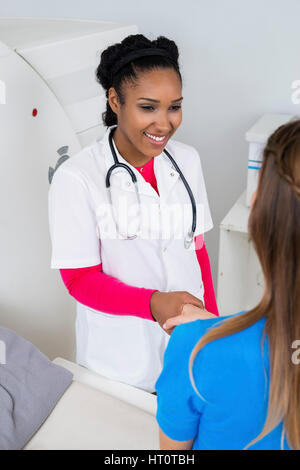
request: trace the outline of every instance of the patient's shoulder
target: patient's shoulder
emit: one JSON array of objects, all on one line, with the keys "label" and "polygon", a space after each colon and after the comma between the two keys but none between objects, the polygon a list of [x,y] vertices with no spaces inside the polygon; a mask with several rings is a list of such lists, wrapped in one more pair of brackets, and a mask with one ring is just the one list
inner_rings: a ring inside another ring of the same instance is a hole
[{"label": "patient's shoulder", "polygon": [[[262,319],[247,328],[236,333],[225,336],[210,342],[201,350],[201,355],[207,357],[221,356],[226,357],[229,359],[241,354],[241,349],[249,348],[251,343],[255,347],[259,343],[265,323],[265,316]],[[172,335],[176,332],[176,341],[187,344],[193,349],[194,347],[206,333],[231,319],[247,313],[246,311],[242,311],[235,314],[201,320],[201,319],[179,325],[175,329]]]}]

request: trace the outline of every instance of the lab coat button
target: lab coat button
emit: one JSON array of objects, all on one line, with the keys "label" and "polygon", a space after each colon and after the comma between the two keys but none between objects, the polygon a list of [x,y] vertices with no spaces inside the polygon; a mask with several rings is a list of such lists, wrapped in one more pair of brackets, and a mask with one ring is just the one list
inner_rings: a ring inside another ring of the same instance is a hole
[{"label": "lab coat button", "polygon": [[170,175],[173,176],[174,176],[174,172],[171,172]]}]

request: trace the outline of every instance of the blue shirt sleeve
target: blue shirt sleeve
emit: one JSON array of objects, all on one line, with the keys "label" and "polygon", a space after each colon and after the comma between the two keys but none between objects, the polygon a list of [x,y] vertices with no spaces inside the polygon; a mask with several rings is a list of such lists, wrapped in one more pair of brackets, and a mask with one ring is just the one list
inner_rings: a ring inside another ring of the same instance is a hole
[{"label": "blue shirt sleeve", "polygon": [[164,360],[163,369],[155,385],[157,393],[157,408],[156,419],[162,431],[170,438],[174,440],[183,441],[189,440],[196,437],[198,433],[198,428],[202,410],[205,404],[197,394],[194,389],[190,380],[189,373],[189,358],[194,347],[200,338],[197,335],[197,340],[192,341],[194,335],[191,335],[191,329],[192,323],[179,325],[175,328],[169,340],[164,356]]}]

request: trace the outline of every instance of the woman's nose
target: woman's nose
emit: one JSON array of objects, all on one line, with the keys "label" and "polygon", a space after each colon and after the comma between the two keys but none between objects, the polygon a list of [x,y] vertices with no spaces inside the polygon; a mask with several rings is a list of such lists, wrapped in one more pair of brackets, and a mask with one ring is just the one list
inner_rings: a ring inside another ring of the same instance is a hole
[{"label": "woman's nose", "polygon": [[160,134],[166,134],[170,132],[172,128],[172,126],[169,117],[166,115],[162,115],[158,117],[156,121],[156,127]]}]

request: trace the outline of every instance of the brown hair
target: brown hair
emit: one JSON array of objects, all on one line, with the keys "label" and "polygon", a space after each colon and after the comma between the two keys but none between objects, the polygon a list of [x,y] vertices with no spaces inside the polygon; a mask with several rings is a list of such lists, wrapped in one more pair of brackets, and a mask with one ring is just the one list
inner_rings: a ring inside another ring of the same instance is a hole
[{"label": "brown hair", "polygon": [[192,371],[194,358],[201,348],[212,341],[244,330],[265,316],[266,322],[262,337],[262,345],[266,334],[269,340],[270,360],[270,384],[267,417],[263,428],[259,435],[248,444],[246,448],[253,444],[265,436],[283,421],[283,429],[291,449],[300,449],[300,366],[292,363],[292,344],[295,339],[300,339],[300,120],[295,120],[278,128],[269,138],[265,147],[256,196],[248,222],[249,235],[253,243],[263,270],[265,285],[263,297],[256,307],[243,314],[226,319],[208,331],[195,346],[189,359],[189,373],[192,384],[197,394],[201,396],[196,388]]}]

